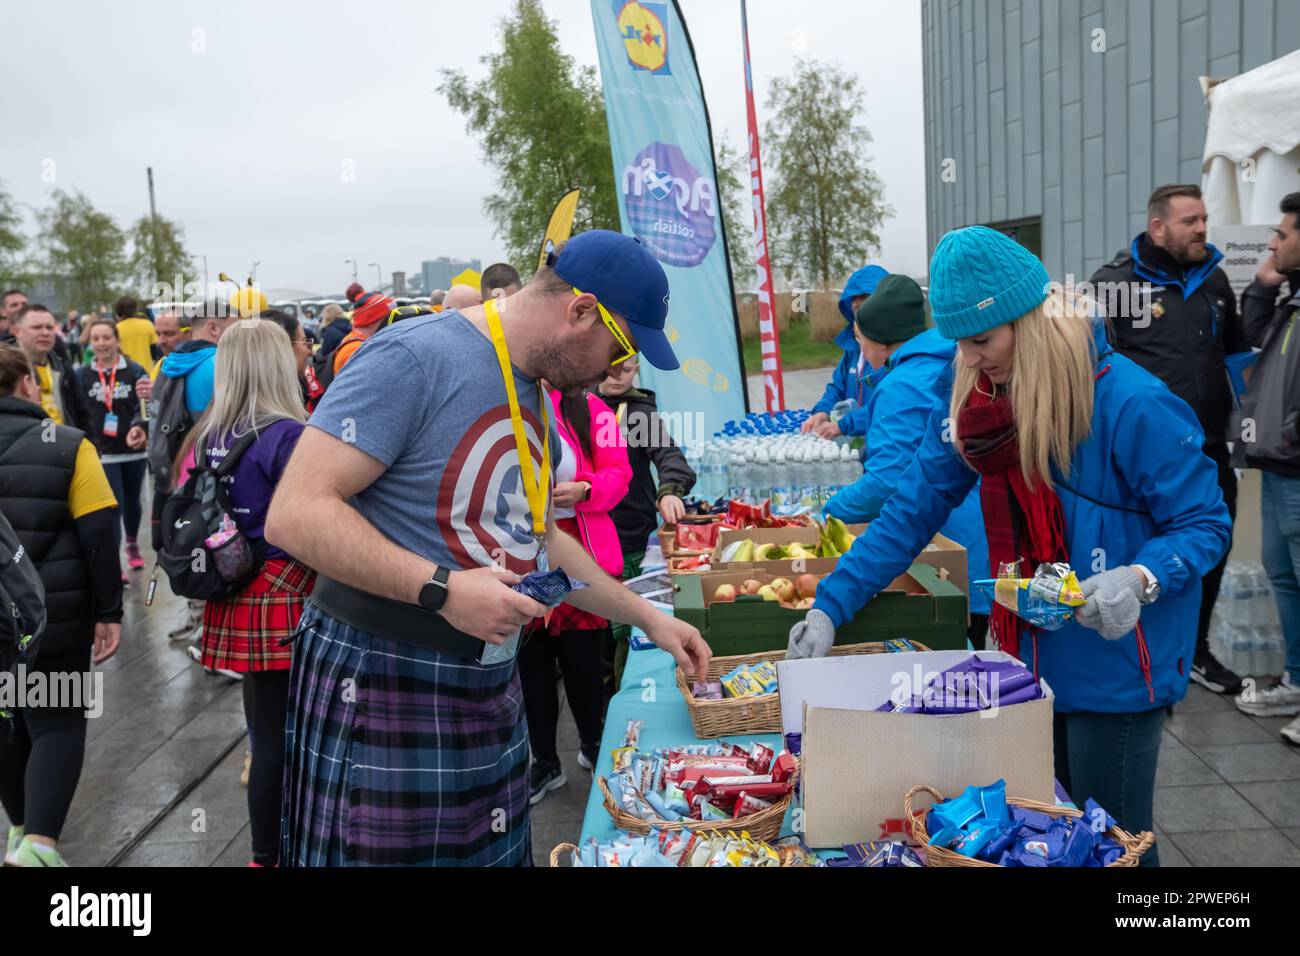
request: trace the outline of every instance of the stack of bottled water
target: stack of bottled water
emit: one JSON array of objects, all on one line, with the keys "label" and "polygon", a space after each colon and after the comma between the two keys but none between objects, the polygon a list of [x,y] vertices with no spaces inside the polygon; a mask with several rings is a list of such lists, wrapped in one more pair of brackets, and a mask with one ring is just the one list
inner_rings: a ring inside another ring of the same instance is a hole
[{"label": "stack of bottled water", "polygon": [[1226,567],[1217,601],[1212,614],[1209,634],[1212,651],[1225,666],[1239,674],[1260,677],[1281,674],[1285,663],[1285,647],[1275,602],[1267,574],[1260,565],[1233,562]]},{"label": "stack of bottled water", "polygon": [[770,499],[773,513],[787,515],[816,511],[843,488],[856,482],[862,473],[861,464],[854,449],[811,435],[795,433],[727,435],[719,432],[712,440],[687,451],[688,460],[696,471],[697,479],[694,496],[712,502],[724,497],[752,504],[761,504]]}]

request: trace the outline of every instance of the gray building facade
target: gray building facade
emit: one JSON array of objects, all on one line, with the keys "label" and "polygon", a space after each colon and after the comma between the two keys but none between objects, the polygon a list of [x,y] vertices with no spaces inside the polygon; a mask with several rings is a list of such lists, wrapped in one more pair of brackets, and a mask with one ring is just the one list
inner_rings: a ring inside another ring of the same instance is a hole
[{"label": "gray building facade", "polygon": [[1207,116],[1199,76],[1231,77],[1300,48],[1300,2],[1281,0],[922,0],[928,242],[930,251],[948,230],[977,223],[1002,228],[1041,256],[1054,279],[1070,274],[1082,281],[1146,227],[1146,199],[1156,185],[1174,182],[1199,182]]}]

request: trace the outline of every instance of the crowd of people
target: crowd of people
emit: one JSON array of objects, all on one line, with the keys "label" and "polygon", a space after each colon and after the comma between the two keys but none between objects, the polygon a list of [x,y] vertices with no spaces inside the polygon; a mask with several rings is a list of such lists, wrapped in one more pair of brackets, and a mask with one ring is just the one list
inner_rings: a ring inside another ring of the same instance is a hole
[{"label": "crowd of people", "polygon": [[[633,626],[692,674],[704,674],[712,654],[696,629],[657,610],[619,582],[637,575],[655,527],[682,518],[696,477],[659,418],[655,393],[635,385],[641,360],[667,372],[679,367],[667,334],[668,278],[637,239],[595,229],[563,243],[528,281],[504,263],[485,270],[480,288],[453,287],[435,308],[400,308],[383,292],[348,287],[349,310],[327,307],[316,347],[295,315],[215,301],[154,316],[127,297],[108,315],[58,317],[16,290],[0,296],[0,508],[45,584],[49,621],[30,668],[81,673],[112,656],[122,639],[123,593],[146,563],[139,536],[148,484],[152,549],[164,564],[186,522],[169,520],[199,497],[225,522],[204,540],[208,591],[185,591],[187,618],[171,635],[208,672],[241,682],[250,751],[245,767],[252,865],[530,864],[529,808],[568,782],[557,744],[560,681],[579,733],[578,767],[596,768],[606,705],[617,687]],[[1165,186],[1151,196],[1148,228],[1093,281],[1143,286],[1126,311],[1052,283],[1041,261],[1002,233],[976,226],[950,232],[934,251],[928,296],[914,280],[871,264],[850,278],[842,297],[844,355],[806,427],[826,437],[863,436],[863,476],[824,506],[826,514],[872,525],[819,588],[814,608],[788,638],[791,657],[824,655],[842,626],[941,531],[968,549],[972,578],[1069,561],[1090,600],[1062,631],[1043,636],[988,600],[972,596],[971,645],[1002,648],[1030,662],[1055,690],[1057,776],[1079,803],[1094,797],[1132,833],[1149,829],[1163,716],[1195,680],[1253,714],[1300,715],[1300,529],[1292,517],[1300,491],[1300,387],[1288,341],[1300,307],[1300,194],[1286,196],[1269,254],[1238,306],[1207,237],[1205,207],[1195,186]],[[1287,638],[1287,671],[1278,685],[1251,693],[1208,650],[1208,623],[1231,540],[1236,484],[1228,444],[1240,463],[1264,472],[1263,553]],[[11,821],[6,863],[53,866],[86,749],[86,717],[77,708],[18,707],[0,741],[0,798]],[[1262,348],[1243,410],[1251,435],[1230,435],[1226,355]],[[518,586],[526,575],[558,569],[587,585],[551,609]],[[1300,717],[1281,732],[1300,745]]]}]

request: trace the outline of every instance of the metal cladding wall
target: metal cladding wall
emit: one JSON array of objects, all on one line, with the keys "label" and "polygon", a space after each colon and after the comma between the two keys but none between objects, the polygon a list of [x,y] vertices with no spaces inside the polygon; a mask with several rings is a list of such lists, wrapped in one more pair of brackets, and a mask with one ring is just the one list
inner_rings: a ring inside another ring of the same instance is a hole
[{"label": "metal cladding wall", "polygon": [[1071,272],[1082,281],[1145,228],[1145,203],[1153,187],[1168,182],[1200,182],[1206,117],[1199,76],[1232,77],[1300,48],[1300,2],[1285,0],[922,0],[927,170],[927,222],[929,249],[952,228],[1041,217],[1041,255],[1054,279]]}]

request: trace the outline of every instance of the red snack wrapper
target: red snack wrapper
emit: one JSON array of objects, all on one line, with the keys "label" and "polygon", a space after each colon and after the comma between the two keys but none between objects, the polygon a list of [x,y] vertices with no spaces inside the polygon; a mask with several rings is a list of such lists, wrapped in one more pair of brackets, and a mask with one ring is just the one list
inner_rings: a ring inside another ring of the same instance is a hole
[{"label": "red snack wrapper", "polygon": [[679,548],[684,550],[701,551],[712,551],[716,544],[720,530],[720,525],[715,522],[701,524],[678,524],[676,534],[676,542]]},{"label": "red snack wrapper", "polygon": [[760,799],[768,799],[775,800],[786,796],[790,791],[791,787],[790,783],[772,783],[763,784],[744,784],[734,785],[720,784],[709,787],[708,798],[716,804],[724,802],[735,802],[743,792]]},{"label": "red snack wrapper", "polygon": [[773,782],[770,775],[753,775],[738,777],[726,775],[720,775],[706,774],[701,780],[710,787],[726,786],[768,784]]},{"label": "red snack wrapper", "polygon": [[772,807],[773,803],[753,796],[746,792],[742,792],[737,800],[733,816],[737,819]]},{"label": "red snack wrapper", "polygon": [[771,768],[771,774],[774,782],[784,782],[790,779],[797,768],[797,761],[788,751],[784,751],[775,758]]},{"label": "red snack wrapper", "polygon": [[749,759],[750,766],[759,774],[765,774],[770,773],[775,756],[773,749],[761,743],[755,742],[750,750]]}]

